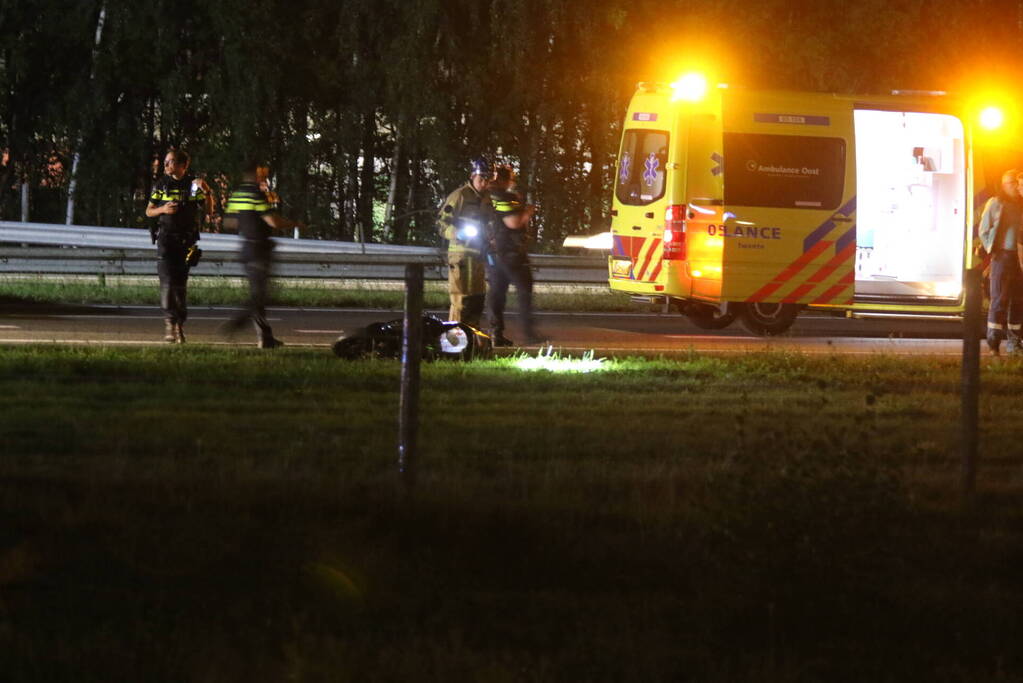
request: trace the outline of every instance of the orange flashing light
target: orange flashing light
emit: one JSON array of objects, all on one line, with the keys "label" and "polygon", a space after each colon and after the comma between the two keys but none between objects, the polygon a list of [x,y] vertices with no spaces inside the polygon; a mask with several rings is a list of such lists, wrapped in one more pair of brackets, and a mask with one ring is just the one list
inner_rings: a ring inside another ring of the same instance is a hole
[{"label": "orange flashing light", "polygon": [[698,73],[692,72],[684,75],[670,85],[673,91],[672,101],[680,101],[699,102],[705,98],[708,90],[708,85],[706,77]]},{"label": "orange flashing light", "polygon": [[978,118],[981,127],[989,131],[993,131],[1002,127],[1005,122],[1005,115],[1003,110],[996,106],[988,106],[980,111]]}]

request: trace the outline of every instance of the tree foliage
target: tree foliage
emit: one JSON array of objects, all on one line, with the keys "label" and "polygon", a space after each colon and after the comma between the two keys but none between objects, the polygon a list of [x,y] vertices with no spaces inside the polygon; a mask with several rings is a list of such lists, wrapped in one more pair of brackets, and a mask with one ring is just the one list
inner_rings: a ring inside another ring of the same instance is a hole
[{"label": "tree foliage", "polygon": [[[541,249],[555,249],[564,236],[605,227],[621,118],[636,81],[670,79],[679,65],[696,62],[727,80],[751,86],[845,92],[885,92],[893,88],[958,90],[1000,74],[1018,81],[1023,3],[1018,0],[869,0],[840,4],[825,0],[762,0],[596,0],[585,5],[565,0],[342,0],[173,0],[79,0],[6,0],[0,8],[0,217],[17,218],[21,183],[32,187],[33,221],[62,222],[72,156],[80,153],[76,223],[138,226],[162,154],[170,145],[185,147],[194,157],[193,169],[225,191],[242,162],[256,156],[266,157],[276,170],[286,211],[307,221],[316,237],[433,244],[433,210],[439,198],[465,179],[467,159],[484,153],[517,164],[532,200],[540,206]],[[101,7],[106,19],[98,46],[94,43]]]}]

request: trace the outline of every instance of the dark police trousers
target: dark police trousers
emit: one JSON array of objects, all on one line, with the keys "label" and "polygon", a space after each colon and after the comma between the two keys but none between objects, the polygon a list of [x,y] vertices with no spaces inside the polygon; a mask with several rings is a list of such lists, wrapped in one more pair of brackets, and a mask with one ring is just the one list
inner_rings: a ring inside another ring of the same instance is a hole
[{"label": "dark police trousers", "polygon": [[265,308],[269,290],[269,279],[271,272],[273,243],[268,240],[244,240],[242,248],[242,258],[244,262],[244,270],[249,284],[249,296],[244,312],[232,321],[232,327],[238,328],[247,320],[251,319],[261,341],[268,342],[273,339],[272,329],[267,320]]},{"label": "dark police trousers", "polygon": [[534,325],[532,299],[533,279],[527,256],[517,252],[503,252],[489,255],[493,262],[490,266],[490,295],[491,330],[494,335],[503,335],[505,328],[504,314],[509,286],[515,285],[524,332],[527,337],[533,337],[536,332]]},{"label": "dark police trousers", "polygon": [[173,234],[164,234],[159,236],[157,243],[157,268],[160,286],[160,303],[166,322],[182,324],[187,320],[187,286],[189,269],[185,262],[189,245],[189,238]]},{"label": "dark police trousers", "polygon": [[996,249],[992,255],[990,270],[990,304],[988,316],[988,332],[998,338],[1002,338],[1013,337],[1019,337],[1023,319],[1023,274],[1020,269],[1017,252],[1009,250]]}]

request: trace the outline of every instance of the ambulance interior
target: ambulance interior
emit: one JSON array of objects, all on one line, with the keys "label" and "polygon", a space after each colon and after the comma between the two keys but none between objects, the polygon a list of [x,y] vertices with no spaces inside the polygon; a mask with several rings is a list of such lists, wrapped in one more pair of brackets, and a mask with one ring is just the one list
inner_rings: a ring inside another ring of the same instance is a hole
[{"label": "ambulance interior", "polygon": [[857,242],[855,274],[855,295],[860,300],[920,298],[957,298],[961,292],[965,231],[965,201],[966,189],[964,133],[961,121],[954,116],[935,113],[885,111],[860,109],[854,112],[857,177]]}]

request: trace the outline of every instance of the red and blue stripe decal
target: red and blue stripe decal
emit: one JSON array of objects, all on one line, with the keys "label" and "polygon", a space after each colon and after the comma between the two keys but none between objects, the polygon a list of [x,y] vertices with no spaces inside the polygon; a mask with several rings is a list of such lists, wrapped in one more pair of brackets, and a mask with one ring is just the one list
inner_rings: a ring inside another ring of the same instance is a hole
[{"label": "red and blue stripe decal", "polygon": [[[850,218],[856,209],[856,197],[854,197],[837,210],[833,216],[819,226],[804,240],[803,251],[806,252],[827,235],[836,227],[836,223],[833,219],[835,215]],[[855,230],[853,229],[853,236],[852,238],[855,242]]]},{"label": "red and blue stripe decal", "polygon": [[661,272],[663,247],[661,238],[653,238],[613,235],[612,257],[627,259],[632,262],[629,279],[639,281],[655,281]]},{"label": "red and blue stripe decal", "polygon": [[[809,303],[804,300],[838,270],[855,261],[856,245],[856,222],[837,237],[833,237],[839,223],[833,220],[837,217],[852,219],[856,209],[856,197],[853,197],[830,217],[811,232],[804,240],[802,254],[777,274],[767,283],[745,300],[749,302],[763,301],[782,288],[800,280],[793,290],[780,299],[786,303]],[[853,294],[851,287],[854,283],[855,271],[851,269],[834,285],[809,302],[814,304],[851,303]],[[831,258],[811,271],[810,266],[834,247]],[[847,296],[838,297],[848,290]]]}]

